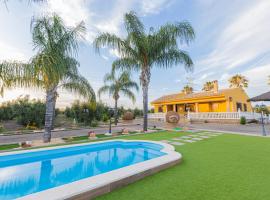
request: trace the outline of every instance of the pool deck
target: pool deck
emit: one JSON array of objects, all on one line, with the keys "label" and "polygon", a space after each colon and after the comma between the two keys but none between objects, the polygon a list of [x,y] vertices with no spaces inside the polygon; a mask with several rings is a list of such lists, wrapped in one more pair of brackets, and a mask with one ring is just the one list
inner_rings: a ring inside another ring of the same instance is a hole
[{"label": "pool deck", "polygon": [[127,185],[143,178],[180,163],[182,159],[182,155],[176,151],[172,145],[160,142],[153,141],[135,140],[116,140],[112,140],[80,144],[68,145],[60,147],[51,147],[39,149],[28,150],[13,152],[1,153],[0,155],[9,155],[21,153],[41,151],[53,149],[63,148],[75,146],[81,146],[85,145],[101,143],[113,141],[136,142],[148,142],[158,144],[164,147],[161,151],[167,154],[165,155],[145,161],[121,168],[108,172],[91,177],[83,179],[63,185],[39,192],[24,196],[17,199],[22,200],[48,200],[46,199],[55,200],[63,199],[76,200],[87,200],[92,199],[103,194],[108,193],[116,189]]}]

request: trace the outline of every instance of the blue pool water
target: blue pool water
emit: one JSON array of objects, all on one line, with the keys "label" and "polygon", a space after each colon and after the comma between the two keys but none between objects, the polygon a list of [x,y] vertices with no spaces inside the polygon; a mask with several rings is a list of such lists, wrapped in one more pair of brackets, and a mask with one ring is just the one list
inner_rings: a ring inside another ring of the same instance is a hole
[{"label": "blue pool water", "polygon": [[160,145],[148,142],[137,142],[112,141],[108,142],[95,144],[90,144],[78,146],[61,148],[50,150],[44,150],[35,152],[21,153],[10,155],[0,156],[0,200],[6,200],[13,199],[44,190],[96,175],[134,164],[165,155],[166,154],[160,151],[163,147]]}]

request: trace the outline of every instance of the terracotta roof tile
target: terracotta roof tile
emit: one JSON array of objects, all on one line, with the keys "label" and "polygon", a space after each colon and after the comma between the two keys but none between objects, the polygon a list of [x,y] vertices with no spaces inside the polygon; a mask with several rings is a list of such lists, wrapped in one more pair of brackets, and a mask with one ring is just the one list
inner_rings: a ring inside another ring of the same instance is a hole
[{"label": "terracotta roof tile", "polygon": [[234,90],[243,90],[240,88],[230,88],[228,89],[224,89],[220,90],[216,93],[212,91],[206,92],[197,92],[189,94],[179,93],[175,94],[165,95],[151,102],[152,103],[159,103],[173,101],[189,99],[195,98],[217,96],[228,96],[231,91]]}]

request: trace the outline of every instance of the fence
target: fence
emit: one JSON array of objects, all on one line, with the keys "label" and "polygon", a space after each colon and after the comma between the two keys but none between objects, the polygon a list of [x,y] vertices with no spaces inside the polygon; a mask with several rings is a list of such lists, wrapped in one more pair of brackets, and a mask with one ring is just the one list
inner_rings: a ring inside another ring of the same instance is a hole
[{"label": "fence", "polygon": [[[241,117],[245,117],[248,120],[253,120],[253,119],[257,120],[261,120],[261,115],[260,113],[248,112],[243,112],[240,111],[236,112],[188,112],[188,116],[187,114],[188,119],[193,120],[198,120],[217,119],[224,119],[237,120],[241,118]],[[268,116],[267,115],[263,115],[264,120],[268,120]]]},{"label": "fence", "polygon": [[[261,115],[260,113],[248,112],[243,112],[239,111],[237,112],[188,112],[187,117],[190,120],[205,120],[216,119],[220,120],[221,119],[238,120],[242,117],[244,117],[248,120],[253,120],[253,119],[261,121]],[[149,113],[148,116],[149,119],[156,119],[165,120],[166,113]],[[263,115],[264,120],[269,121],[269,119],[267,115]]]}]

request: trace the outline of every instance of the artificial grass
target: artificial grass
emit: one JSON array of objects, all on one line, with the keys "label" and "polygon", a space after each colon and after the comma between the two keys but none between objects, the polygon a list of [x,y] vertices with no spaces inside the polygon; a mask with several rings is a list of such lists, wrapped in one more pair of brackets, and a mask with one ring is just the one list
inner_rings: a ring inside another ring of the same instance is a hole
[{"label": "artificial grass", "polygon": [[17,144],[12,144],[0,145],[0,151],[3,150],[8,150],[16,148],[20,147],[19,146],[19,144],[15,143]]},{"label": "artificial grass", "polygon": [[[184,146],[176,146],[176,150],[184,155],[182,163],[178,165],[146,178],[130,185],[97,198],[99,200],[124,200],[128,199],[137,200],[226,200],[255,200],[259,199],[264,200],[270,198],[270,192],[269,188],[270,182],[270,138],[257,137],[225,134],[220,136],[214,137],[193,143],[182,145]],[[139,135],[127,137],[124,139],[164,140],[185,134],[181,133],[161,132],[153,134]]]}]

